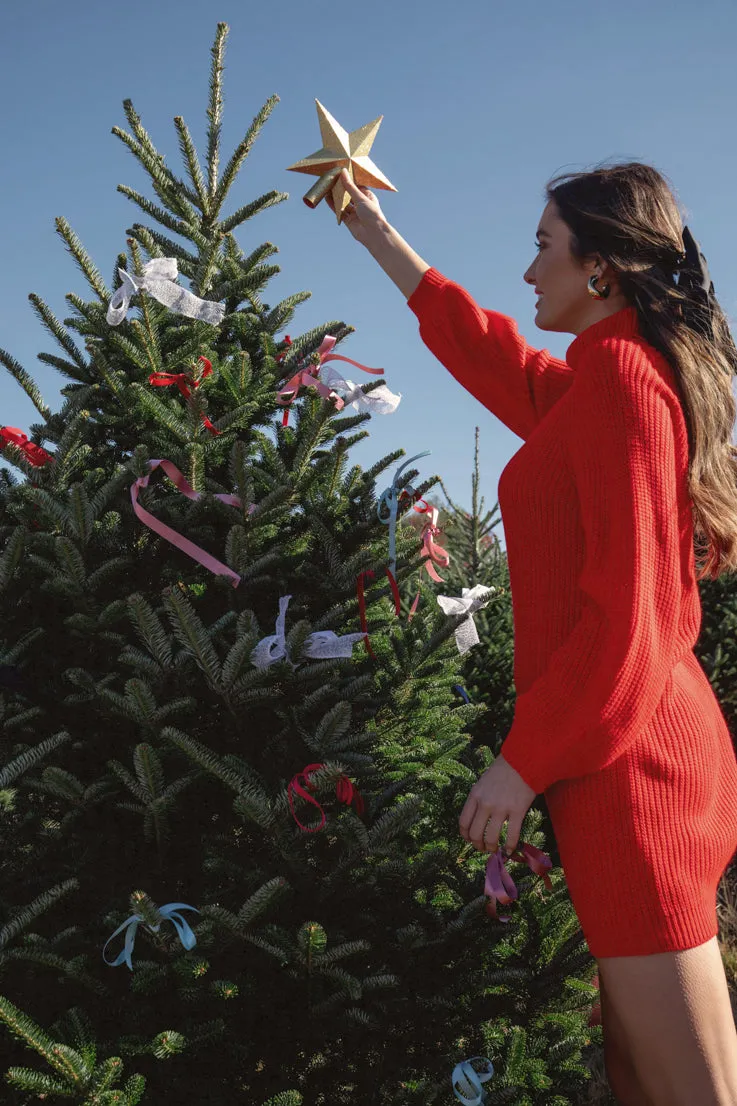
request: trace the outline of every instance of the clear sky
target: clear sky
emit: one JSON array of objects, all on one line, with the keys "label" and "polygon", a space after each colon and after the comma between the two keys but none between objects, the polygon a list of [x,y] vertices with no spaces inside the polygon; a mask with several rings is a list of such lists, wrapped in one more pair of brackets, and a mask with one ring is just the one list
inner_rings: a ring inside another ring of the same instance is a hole
[{"label": "clear sky", "polygon": [[[281,269],[264,296],[272,305],[299,289],[313,292],[287,329],[292,336],[334,319],[357,328],[339,352],[386,371],[386,382],[404,397],[395,415],[376,417],[353,455],[364,467],[399,446],[410,455],[429,449],[421,474],[440,473],[453,498],[469,506],[474,426],[480,425],[482,488],[489,508],[496,503],[499,474],[522,441],[460,387],[424,346],[402,294],[324,204],[311,212],[300,199],[313,179],[285,169],[321,146],[314,99],[318,98],[348,131],[384,115],[371,156],[399,191],[378,193],[386,216],[427,262],[468,289],[481,305],[513,315],[528,341],[563,357],[573,336],[540,332],[534,325],[534,294],[521,278],[532,258],[545,181],[556,172],[587,168],[606,158],[647,160],[664,172],[677,191],[687,222],[707,255],[717,294],[733,324],[737,318],[737,186],[737,6],[733,0],[640,0],[501,3],[496,0],[386,0],[255,3],[131,0],[118,4],[5,0],[0,45],[0,120],[3,265],[0,269],[0,344],[33,374],[52,408],[64,379],[36,359],[37,352],[61,353],[33,314],[27,296],[37,292],[59,318],[69,317],[66,292],[90,298],[88,287],[54,228],[54,217],[65,216],[108,282],[131,223],[150,220],[115,188],[124,183],[155,199],[146,175],[111,127],[128,128],[121,102],[129,97],[160,152],[178,175],[184,174],[172,117],[182,114],[204,159],[210,50],[219,20],[231,27],[226,44],[221,166],[268,97],[277,93],[279,101],[230,193],[227,213],[274,188],[291,196],[236,232],[245,253],[267,240],[278,246]],[[5,375],[0,422],[26,429],[38,416],[25,394]]]}]

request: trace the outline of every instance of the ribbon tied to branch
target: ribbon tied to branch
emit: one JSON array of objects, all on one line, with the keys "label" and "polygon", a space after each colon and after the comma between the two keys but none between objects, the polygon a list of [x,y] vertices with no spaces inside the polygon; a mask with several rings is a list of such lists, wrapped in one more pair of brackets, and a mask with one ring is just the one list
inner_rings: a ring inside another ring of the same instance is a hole
[{"label": "ribbon tied to branch", "polygon": [[[185,399],[189,400],[191,396],[191,389],[197,389],[204,379],[210,375],[213,371],[211,362],[203,356],[199,356],[198,361],[203,363],[203,371],[198,379],[193,376],[183,372],[174,374],[168,373],[152,373],[149,377],[149,384],[156,386],[167,386],[175,383]],[[201,416],[203,424],[213,436],[219,436],[222,432],[216,429],[208,417],[202,411]]]},{"label": "ribbon tied to branch", "polygon": [[[133,914],[110,936],[103,949],[103,958],[108,965],[115,967],[125,962],[131,971],[133,970],[132,961],[132,954],[138,925],[146,920],[139,914]],[[182,903],[170,903],[158,909],[163,920],[171,920],[177,930],[181,943],[187,951],[196,945],[196,937],[187,922],[178,912],[183,909],[190,910],[200,913],[195,907]],[[105,955],[105,950],[110,942],[125,929],[126,931],[124,949],[113,962],[109,961]],[[154,933],[159,931],[161,922],[153,926],[147,925]]]},{"label": "ribbon tied to branch", "polygon": [[[389,558],[392,575],[396,580],[396,529],[401,497],[407,495],[412,503],[417,494],[412,485],[407,484],[401,479],[403,471],[414,461],[431,454],[428,450],[410,458],[397,468],[390,486],[381,494],[377,507],[377,514],[380,521],[389,527]],[[408,502],[405,509],[409,508]]]},{"label": "ribbon tied to branch", "polygon": [[[484,894],[490,899],[486,905],[486,913],[495,920],[505,923],[511,921],[511,916],[497,916],[496,903],[508,904],[518,898],[518,890],[505,866],[505,859],[500,849],[490,854],[486,870]],[[534,873],[541,876],[547,889],[552,892],[553,886],[547,873],[552,867],[552,860],[539,849],[525,842],[519,842],[517,847],[507,859],[513,859],[527,864]]]},{"label": "ribbon tied to branch", "polygon": [[438,573],[435,564],[446,569],[450,563],[450,554],[440,546],[436,544],[434,540],[441,532],[437,524],[439,513],[438,508],[431,506],[421,499],[420,504],[415,504],[413,508],[417,513],[429,515],[422,530],[423,545],[422,552],[424,560],[424,565],[430,577],[436,582],[445,582]]},{"label": "ribbon tied to branch", "polygon": [[[310,775],[325,767],[323,763],[316,763],[307,766],[302,772],[297,774],[288,785],[288,799],[293,818],[304,832],[317,832],[325,825],[326,819],[324,811],[311,792],[314,786]],[[341,774],[336,784],[336,795],[339,801],[347,805],[354,805],[357,814],[362,815],[365,809],[363,797],[353,783],[345,774]],[[303,825],[298,819],[294,809],[293,798],[294,792],[320,811],[321,819],[319,825],[311,827]]]},{"label": "ribbon tied to branch", "polygon": [[[195,492],[179,469],[171,462],[165,459],[148,460],[149,473],[145,476],[138,477],[130,489],[130,493],[134,512],[141,522],[214,574],[227,576],[232,580],[234,588],[238,586],[241,578],[235,571],[180,534],[157,519],[138,504],[139,490],[148,486],[151,473],[160,466],[181,493],[189,499],[196,501],[201,498],[202,493]],[[227,505],[241,508],[242,502],[238,496],[218,492],[214,497]],[[256,510],[255,505],[250,505],[249,514]]]},{"label": "ribbon tied to branch", "polygon": [[[279,598],[279,613],[276,620],[275,633],[264,638],[255,646],[251,653],[251,662],[257,669],[264,669],[281,660],[286,660],[292,667],[296,667],[288,654],[285,625],[287,609],[292,596],[286,595]],[[303,648],[303,656],[309,659],[322,659],[351,658],[354,644],[364,638],[363,632],[339,636],[332,630],[312,632],[306,639]]]},{"label": "ribbon tied to branch", "polygon": [[13,444],[22,451],[29,463],[35,467],[41,467],[53,461],[53,455],[41,447],[31,442],[26,435],[20,429],[4,425],[0,430],[0,444],[3,449],[9,444]]},{"label": "ribbon tied to branch", "polygon": [[478,610],[487,606],[494,588],[487,588],[481,585],[476,585],[471,589],[463,588],[461,597],[453,597],[441,595],[437,595],[437,601],[444,614],[451,616],[457,616],[464,613],[466,617],[455,627],[455,638],[459,654],[463,655],[469,651],[473,645],[479,643],[479,636],[473,618],[474,613]]},{"label": "ribbon tied to branch", "polygon": [[391,414],[396,410],[401,400],[401,394],[394,394],[383,383],[365,394],[361,386],[343,377],[339,371],[328,366],[321,370],[321,380],[332,390],[342,392],[341,400],[344,406],[352,406],[361,413],[378,414]]},{"label": "ribbon tied to branch", "polygon": [[335,391],[320,379],[319,372],[327,362],[337,360],[349,363],[372,375],[384,375],[384,369],[370,368],[354,360],[331,352],[337,341],[333,335],[327,335],[316,352],[319,362],[301,368],[277,393],[277,403],[285,408],[282,425],[288,426],[289,408],[296,398],[301,386],[314,387],[322,397],[334,399],[336,410],[341,411],[346,402]]},{"label": "ribbon tied to branch", "polygon": [[[480,1106],[485,1100],[485,1094],[482,1085],[494,1076],[494,1065],[487,1057],[473,1057],[468,1060],[460,1062],[454,1069],[452,1077],[452,1086],[455,1097],[466,1106]],[[483,1071],[477,1071],[473,1066],[474,1062],[479,1062],[484,1065]]]},{"label": "ribbon tied to branch", "polygon": [[145,264],[141,275],[118,268],[122,284],[115,292],[110,302],[106,316],[107,323],[115,327],[123,321],[129,309],[132,297],[139,292],[146,292],[160,303],[176,313],[214,325],[221,323],[225,313],[225,305],[214,301],[201,299],[185,288],[175,283],[178,273],[177,258],[153,258]]}]

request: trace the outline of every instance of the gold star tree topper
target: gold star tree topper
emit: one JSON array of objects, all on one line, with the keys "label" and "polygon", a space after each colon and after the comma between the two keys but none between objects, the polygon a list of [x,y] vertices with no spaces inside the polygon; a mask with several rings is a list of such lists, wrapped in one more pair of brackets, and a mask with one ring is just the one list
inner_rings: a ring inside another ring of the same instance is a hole
[{"label": "gold star tree topper", "polygon": [[346,168],[356,185],[392,191],[398,191],[368,156],[384,115],[350,133],[341,127],[320,102],[316,101],[323,148],[290,166],[288,170],[318,176],[319,180],[303,197],[304,202],[313,209],[331,190],[338,223],[342,221],[343,214],[352,198],[340,180],[341,169]]}]

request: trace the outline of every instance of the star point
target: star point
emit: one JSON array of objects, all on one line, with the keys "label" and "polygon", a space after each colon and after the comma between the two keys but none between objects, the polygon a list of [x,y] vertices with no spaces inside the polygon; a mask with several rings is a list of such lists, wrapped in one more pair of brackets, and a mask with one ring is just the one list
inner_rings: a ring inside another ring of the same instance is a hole
[{"label": "star point", "polygon": [[288,171],[294,171],[316,176],[320,178],[302,199],[312,209],[331,191],[338,223],[342,221],[343,213],[352,199],[339,179],[341,171],[344,167],[357,185],[392,191],[398,191],[372,161],[369,154],[383,119],[383,115],[350,133],[341,126],[320,102],[316,99],[321,138],[323,145],[319,150],[288,167]]}]

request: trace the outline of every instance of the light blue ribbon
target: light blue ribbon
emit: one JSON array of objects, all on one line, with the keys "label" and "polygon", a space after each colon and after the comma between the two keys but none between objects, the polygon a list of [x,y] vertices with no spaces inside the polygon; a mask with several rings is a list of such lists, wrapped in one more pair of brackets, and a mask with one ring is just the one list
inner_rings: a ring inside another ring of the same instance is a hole
[{"label": "light blue ribbon", "polygon": [[[384,524],[389,526],[389,555],[392,574],[396,579],[396,528],[399,498],[402,491],[406,490],[410,495],[414,495],[414,489],[410,484],[405,487],[400,478],[403,471],[415,460],[430,455],[430,451],[426,451],[405,461],[396,471],[393,478],[392,485],[381,494],[377,508],[377,514],[380,521]],[[388,517],[382,517],[382,509],[388,511]]]},{"label": "light blue ribbon", "polygon": [[[145,920],[140,914],[133,914],[109,938],[103,950],[103,958],[109,966],[118,966],[124,962],[133,970],[131,959],[138,925]],[[169,903],[159,909],[159,913],[163,919],[168,919],[173,922],[178,933],[183,947],[187,950],[191,949],[196,943],[195,935],[186,921],[177,911],[181,909],[193,910],[199,914],[198,908],[182,903]],[[105,955],[105,950],[107,946],[117,935],[127,928],[124,948],[114,962],[108,961]],[[160,928],[161,923],[148,927],[154,932],[158,932]]]},{"label": "light blue ribbon", "polygon": [[[492,1063],[488,1058],[480,1057],[474,1057],[469,1060],[460,1062],[453,1071],[452,1080],[453,1091],[457,1099],[466,1106],[480,1106],[485,1100],[485,1094],[481,1084],[489,1080],[494,1075],[494,1068]],[[486,1065],[486,1071],[478,1072],[472,1067],[473,1061],[479,1061]],[[469,1097],[466,1092],[473,1092],[475,1097]],[[456,1088],[460,1083],[461,1091]]]}]

